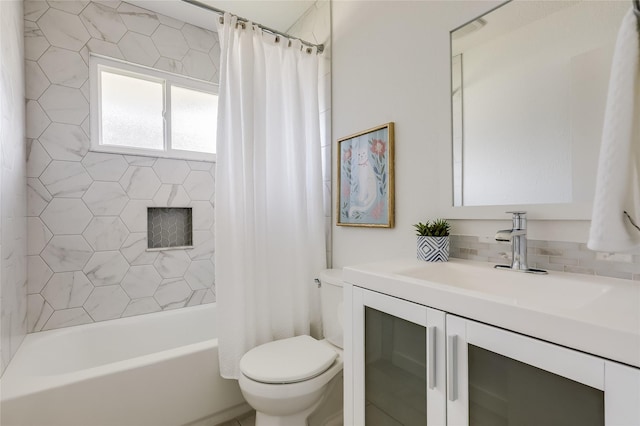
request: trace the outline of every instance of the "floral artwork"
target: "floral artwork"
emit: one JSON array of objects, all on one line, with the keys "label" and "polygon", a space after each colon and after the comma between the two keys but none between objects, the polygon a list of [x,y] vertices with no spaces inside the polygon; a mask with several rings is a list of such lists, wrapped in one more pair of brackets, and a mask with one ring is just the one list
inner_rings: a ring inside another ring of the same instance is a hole
[{"label": "floral artwork", "polygon": [[338,173],[339,192],[338,199],[338,225],[380,227],[393,227],[393,123],[389,123],[382,126],[339,140]]}]

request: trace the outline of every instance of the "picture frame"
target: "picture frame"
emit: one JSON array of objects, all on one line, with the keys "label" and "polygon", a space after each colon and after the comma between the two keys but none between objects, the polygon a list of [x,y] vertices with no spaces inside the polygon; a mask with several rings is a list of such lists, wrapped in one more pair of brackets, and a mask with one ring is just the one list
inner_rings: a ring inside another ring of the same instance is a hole
[{"label": "picture frame", "polygon": [[368,227],[390,228],[394,227],[394,204],[395,200],[394,179],[394,122],[384,124],[337,140],[337,214],[336,225],[341,226]]}]

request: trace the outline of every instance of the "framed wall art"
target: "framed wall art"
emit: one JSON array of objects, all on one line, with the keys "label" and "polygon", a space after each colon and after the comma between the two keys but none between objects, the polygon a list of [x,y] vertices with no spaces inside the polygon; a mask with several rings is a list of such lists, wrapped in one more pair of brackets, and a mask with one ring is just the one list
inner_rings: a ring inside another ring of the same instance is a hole
[{"label": "framed wall art", "polygon": [[388,228],[394,227],[394,123],[392,122],[338,140],[338,162],[337,167],[338,177],[337,216],[337,226],[377,227]]}]

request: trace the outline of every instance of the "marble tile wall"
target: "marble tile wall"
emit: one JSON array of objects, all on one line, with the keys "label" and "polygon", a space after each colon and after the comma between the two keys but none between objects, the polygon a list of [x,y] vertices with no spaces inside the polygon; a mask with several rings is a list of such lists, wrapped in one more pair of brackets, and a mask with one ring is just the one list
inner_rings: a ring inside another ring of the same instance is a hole
[{"label": "marble tile wall", "polygon": [[0,375],[2,374],[27,333],[26,249],[27,245],[26,212],[26,187],[24,82],[23,8],[20,0],[0,1],[0,206]]},{"label": "marble tile wall", "polygon": [[318,0],[287,32],[287,33],[313,43],[324,44],[325,50],[319,57],[319,98],[320,126],[322,145],[325,225],[327,257],[327,266],[330,267],[332,262],[332,204],[331,161],[332,163],[331,144],[332,137],[331,132],[331,2],[327,0]]},{"label": "marble tile wall", "polygon": [[[640,252],[627,254],[612,254],[595,252],[588,249],[584,243],[537,240],[528,240],[528,258],[529,266],[546,270],[559,271],[634,280],[640,280]],[[450,257],[489,262],[500,264],[509,264],[511,257],[511,245],[486,240],[476,236],[452,235],[450,239]]]},{"label": "marble tile wall", "polygon": [[[24,0],[24,31],[26,82],[27,192],[28,259],[28,331],[33,332],[206,303],[215,301],[213,225],[214,163],[90,152],[88,56],[91,52],[214,82],[218,81],[219,45],[217,34],[118,0],[88,1]],[[147,207],[166,207],[170,206],[191,207],[193,211],[193,249],[147,252]]]}]

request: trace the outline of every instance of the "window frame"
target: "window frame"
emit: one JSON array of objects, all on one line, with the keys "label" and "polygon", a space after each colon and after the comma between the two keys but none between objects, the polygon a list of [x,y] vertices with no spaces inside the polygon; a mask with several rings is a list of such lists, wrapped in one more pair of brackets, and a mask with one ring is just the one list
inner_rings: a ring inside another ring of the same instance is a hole
[{"label": "window frame", "polygon": [[[90,73],[90,106],[91,142],[90,151],[107,153],[202,161],[216,162],[216,154],[197,151],[190,151],[171,148],[171,90],[173,86],[219,96],[217,84],[140,65],[116,59],[90,53],[89,61]],[[102,84],[101,75],[102,71],[162,84],[163,93],[163,150],[158,150],[108,144],[102,144]]]}]

